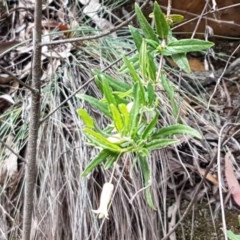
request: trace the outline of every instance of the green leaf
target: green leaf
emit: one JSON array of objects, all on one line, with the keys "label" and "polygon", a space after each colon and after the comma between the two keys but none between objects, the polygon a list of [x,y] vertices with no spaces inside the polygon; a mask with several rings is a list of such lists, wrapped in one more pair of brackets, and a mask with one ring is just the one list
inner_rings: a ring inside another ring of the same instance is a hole
[{"label": "green leaf", "polygon": [[135,6],[135,10],[139,23],[144,35],[147,39],[151,39],[157,42],[158,42],[158,39],[151,26],[145,17],[140,8],[136,3]]},{"label": "green leaf", "polygon": [[128,102],[127,97],[130,96],[131,96],[131,92],[130,91],[128,92],[113,92],[113,95],[118,105],[119,104],[123,104],[121,103],[127,104]]},{"label": "green leaf", "polygon": [[149,124],[147,126],[142,135],[142,139],[146,139],[152,132],[156,125],[158,120],[158,114],[155,114],[154,118],[153,118]]},{"label": "green leaf", "polygon": [[131,33],[133,39],[137,49],[138,49],[139,52],[142,42],[142,37],[140,33],[139,34],[139,29],[136,28],[132,26],[129,26],[129,29]]},{"label": "green leaf", "polygon": [[182,22],[184,20],[184,16],[183,15],[175,14],[171,14],[167,16],[167,21],[170,26],[172,26],[174,24]]},{"label": "green leaf", "polygon": [[93,106],[99,110],[104,114],[109,117],[111,117],[111,115],[108,109],[108,105],[93,97],[87,95],[79,94],[76,96],[86,101]]},{"label": "green leaf", "polygon": [[156,98],[155,90],[154,89],[152,83],[148,83],[147,88],[147,101],[149,106],[150,106],[155,102]]},{"label": "green leaf", "polygon": [[101,80],[100,73],[95,73],[98,71],[94,71],[93,70],[94,74],[96,74],[94,77],[95,82],[98,88],[101,92],[102,94],[103,92],[102,79]]},{"label": "green leaf", "polygon": [[117,153],[111,153],[107,158],[106,163],[105,161],[104,167],[105,169],[109,169],[114,163],[114,162],[120,158],[121,154]]},{"label": "green leaf", "polygon": [[[118,91],[123,92],[128,91],[131,87],[130,85],[122,81],[118,80],[117,80],[106,74],[104,74],[100,71],[96,70],[92,71],[97,75],[97,80],[98,84],[102,84],[102,79],[104,78],[106,80],[113,90],[114,91]],[[96,80],[96,77],[95,78]]]},{"label": "green leaf", "polygon": [[172,109],[173,114],[176,118],[178,115],[178,113],[179,109],[177,104],[175,100],[175,92],[174,87],[171,82],[167,79],[166,74],[163,72],[161,75],[161,79],[162,85],[170,101]]},{"label": "green leaf", "polygon": [[109,85],[113,88],[114,91],[119,91],[123,92],[128,91],[131,89],[131,85],[119,80],[117,80],[108,76],[105,78],[109,81]]},{"label": "green leaf", "polygon": [[133,94],[134,100],[133,106],[130,112],[130,125],[129,132],[130,136],[134,136],[137,131],[138,127],[139,115],[141,106],[140,97],[140,88],[139,83],[136,83],[134,86]]},{"label": "green leaf", "polygon": [[185,53],[182,53],[178,54],[174,54],[171,56],[173,60],[181,70],[185,71],[186,73],[190,73],[191,71],[191,69],[187,58]]},{"label": "green leaf", "polygon": [[185,53],[191,52],[202,51],[206,50],[215,45],[213,44],[215,43],[198,39],[182,39],[180,40],[175,41],[168,43],[169,44],[165,47],[160,49],[160,52],[165,56],[170,56],[174,54]]},{"label": "green leaf", "polygon": [[[136,71],[137,70],[140,68],[139,59],[139,54],[137,51],[137,53],[133,55],[128,57],[127,59],[130,61]],[[122,68],[121,66],[119,70],[121,73],[128,73],[128,69],[126,65],[127,64],[123,64]]]},{"label": "green leaf", "polygon": [[146,143],[144,147],[148,149],[150,151],[158,149],[164,148],[170,145],[172,145],[179,142],[179,140],[173,139],[155,139],[155,137],[153,141],[152,139],[149,143]]},{"label": "green leaf", "polygon": [[166,39],[169,33],[169,26],[166,20],[165,16],[161,10],[161,9],[157,2],[155,2],[154,5],[154,18],[156,26],[156,30],[158,34],[161,39]]},{"label": "green leaf", "polygon": [[140,49],[139,58],[140,68],[142,73],[143,81],[146,82],[150,80],[152,80],[152,82],[155,82],[156,80],[156,74],[157,70],[156,69],[156,65],[154,61],[154,58],[148,50],[147,48],[147,44],[146,39],[143,39],[142,44]]},{"label": "green leaf", "polygon": [[84,131],[84,132],[87,137],[95,146],[100,147],[104,149],[107,149],[111,151],[118,152],[122,152],[123,150],[122,148],[115,144],[109,141],[101,134],[96,132],[89,128],[85,128]]},{"label": "green leaf", "polygon": [[148,204],[153,210],[157,210],[157,208],[155,206],[153,201],[151,192],[150,187],[151,175],[149,167],[146,156],[139,156],[139,160],[140,166],[143,176],[144,180],[144,184],[147,189],[145,191],[146,200]]},{"label": "green leaf", "polygon": [[138,88],[135,89],[139,92],[136,92],[136,94],[139,94],[140,100],[140,104],[144,106],[146,105],[147,100],[146,98],[147,96],[145,88],[142,82],[139,82],[138,84]]},{"label": "green leaf", "polygon": [[148,59],[147,48],[147,44],[145,39],[143,39],[139,54],[139,59],[140,67],[144,83],[146,81],[148,77],[147,70]]},{"label": "green leaf", "polygon": [[146,69],[147,67],[147,72],[148,76],[154,84],[156,81],[156,74],[157,70],[156,65],[154,59],[154,58],[148,51],[147,56],[147,60],[148,58]]},{"label": "green leaf", "polygon": [[234,234],[231,230],[227,230],[227,236],[229,239],[230,240],[240,240],[240,235],[238,235]]},{"label": "green leaf", "polygon": [[112,114],[112,118],[114,123],[114,125],[118,132],[121,133],[122,130],[124,125],[123,124],[123,120],[121,115],[119,111],[115,105],[114,104],[110,104],[110,110]]},{"label": "green leaf", "polygon": [[102,77],[102,82],[103,92],[106,99],[109,105],[110,104],[115,104],[116,106],[116,101],[112,93],[113,92],[109,85],[109,83],[105,77]]},{"label": "green leaf", "polygon": [[159,42],[154,41],[150,39],[145,39],[148,44],[148,50],[152,51],[156,50],[159,45]]},{"label": "green leaf", "polygon": [[124,124],[124,128],[122,132],[123,135],[127,135],[129,131],[130,125],[130,115],[128,110],[126,104],[119,104],[119,106],[118,107],[123,117],[122,119],[123,119]]},{"label": "green leaf", "polygon": [[105,149],[101,151],[87,166],[82,173],[81,176],[86,176],[100,164],[105,160],[106,160],[107,157],[112,154],[112,152],[108,150]]},{"label": "green leaf", "polygon": [[167,126],[169,127],[164,127],[157,131],[152,137],[154,139],[162,138],[167,137],[174,136],[172,135],[184,134],[192,136],[197,138],[202,139],[202,137],[200,133],[196,130],[187,125],[179,124],[174,124],[176,125]]},{"label": "green leaf", "polygon": [[124,57],[123,59],[125,64],[126,64],[127,68],[128,68],[128,72],[131,76],[134,82],[136,82],[140,81],[140,79],[132,63],[133,62],[128,61],[130,60]]},{"label": "green leaf", "polygon": [[77,112],[78,114],[81,118],[86,126],[90,128],[94,128],[94,121],[92,117],[88,114],[86,110],[82,109],[78,109]]}]

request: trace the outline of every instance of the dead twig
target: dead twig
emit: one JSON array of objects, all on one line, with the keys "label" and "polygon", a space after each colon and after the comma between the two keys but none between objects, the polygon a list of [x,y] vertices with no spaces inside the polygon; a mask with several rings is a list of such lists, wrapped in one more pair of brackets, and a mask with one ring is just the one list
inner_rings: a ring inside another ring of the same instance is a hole
[{"label": "dead twig", "polygon": [[0,69],[11,77],[12,77],[12,79],[19,83],[19,84],[23,86],[32,92],[32,93],[37,94],[38,94],[38,91],[35,89],[34,89],[27,84],[22,81],[16,77],[16,76],[6,69],[4,68],[0,65]]},{"label": "dead twig", "polygon": [[41,78],[42,71],[41,68],[41,57],[42,51],[40,43],[41,43],[41,33],[42,5],[42,0],[36,0],[35,3],[34,19],[33,42],[33,48],[32,83],[33,89],[37,89],[37,93],[33,91],[31,96],[32,100],[32,105],[30,111],[30,120],[29,129],[27,151],[26,158],[27,166],[26,164],[25,185],[24,199],[23,220],[23,240],[30,240],[31,228],[32,222],[33,202],[34,190],[36,179],[36,167],[37,149],[38,131],[39,127],[40,111],[41,107],[40,102]]}]

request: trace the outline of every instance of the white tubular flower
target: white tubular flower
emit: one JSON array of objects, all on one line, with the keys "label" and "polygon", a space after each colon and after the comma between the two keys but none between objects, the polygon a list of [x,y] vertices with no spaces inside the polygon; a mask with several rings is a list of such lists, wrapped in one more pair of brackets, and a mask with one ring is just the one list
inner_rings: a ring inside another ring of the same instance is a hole
[{"label": "white tubular flower", "polygon": [[99,218],[108,218],[108,205],[111,199],[114,187],[114,185],[110,183],[105,183],[102,190],[100,200],[100,205],[98,209],[96,210],[92,210],[93,213],[99,214]]}]

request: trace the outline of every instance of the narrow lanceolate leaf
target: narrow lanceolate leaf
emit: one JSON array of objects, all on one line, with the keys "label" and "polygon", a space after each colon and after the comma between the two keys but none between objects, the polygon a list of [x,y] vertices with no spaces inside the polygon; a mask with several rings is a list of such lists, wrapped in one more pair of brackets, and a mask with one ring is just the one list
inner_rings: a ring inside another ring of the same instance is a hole
[{"label": "narrow lanceolate leaf", "polygon": [[86,110],[82,109],[78,109],[77,112],[78,114],[81,118],[86,126],[90,128],[94,128],[94,121],[92,117],[88,114]]},{"label": "narrow lanceolate leaf", "polygon": [[96,70],[94,70],[94,74],[95,74],[98,76],[95,78],[95,82],[96,80],[98,85],[102,85],[102,80],[103,78],[108,81],[109,87],[110,85],[112,89],[114,90],[112,91],[120,91],[124,92],[129,90],[131,87],[130,85],[122,81],[114,79],[114,78],[106,74],[104,74],[100,71]]},{"label": "narrow lanceolate leaf", "polygon": [[154,88],[152,83],[149,83],[147,87],[147,102],[149,106],[153,106],[152,105],[155,101],[156,100],[156,96]]},{"label": "narrow lanceolate leaf", "polygon": [[115,104],[116,106],[116,102],[114,97],[112,93],[113,92],[111,87],[110,89],[109,83],[105,77],[102,77],[102,82],[103,92],[106,99],[109,105],[110,104]]},{"label": "narrow lanceolate leaf", "polygon": [[109,117],[111,117],[111,115],[108,109],[108,105],[93,97],[87,95],[79,94],[76,96],[86,101],[94,107],[99,110],[104,114]]},{"label": "narrow lanceolate leaf", "polygon": [[139,60],[142,76],[144,81],[146,81],[148,77],[147,71],[148,57],[147,48],[147,44],[145,39],[143,39],[139,54]]},{"label": "narrow lanceolate leaf", "polygon": [[185,53],[181,53],[183,54],[174,54],[171,56],[173,60],[181,70],[185,71],[186,73],[190,73],[191,71],[191,69],[187,58]]},{"label": "narrow lanceolate leaf", "polygon": [[122,153],[113,153],[115,152],[112,153],[108,156],[106,161],[104,165],[105,170],[106,169],[109,169],[115,162],[116,161],[120,158],[121,154]]},{"label": "narrow lanceolate leaf", "polygon": [[164,148],[170,145],[172,145],[179,142],[179,140],[173,139],[156,139],[149,141],[149,143],[146,143],[144,147],[148,149],[150,151],[152,150]]},{"label": "narrow lanceolate leaf", "polygon": [[140,82],[138,83],[139,87],[139,91],[136,93],[139,94],[140,100],[140,104],[145,105],[146,105],[147,100],[146,98],[147,96],[145,88],[142,82]]},{"label": "narrow lanceolate leaf", "polygon": [[98,88],[101,92],[102,94],[103,92],[102,79],[101,80],[100,73],[96,73],[99,71],[93,71],[95,75],[94,78],[96,84]]},{"label": "narrow lanceolate leaf", "polygon": [[[133,65],[136,70],[140,69],[139,68],[139,54],[138,52],[133,55],[128,57],[128,59]],[[120,66],[119,72],[122,73],[128,73],[128,69],[124,63],[121,68]]]},{"label": "narrow lanceolate leaf", "polygon": [[170,101],[172,109],[173,114],[176,118],[178,116],[179,110],[177,103],[175,100],[175,91],[174,87],[171,82],[167,79],[165,72],[162,72],[161,77],[161,82],[163,87],[167,94],[167,96]]},{"label": "narrow lanceolate leaf", "polygon": [[108,150],[105,149],[103,150],[90,162],[82,173],[81,176],[86,176],[100,164],[105,160],[106,160],[107,157],[112,154],[112,152]]},{"label": "narrow lanceolate leaf", "polygon": [[169,137],[174,136],[172,135],[184,134],[188,135],[201,139],[202,137],[202,136],[197,130],[192,128],[189,126],[181,124],[174,124],[176,125],[167,126],[169,127],[164,127],[157,131],[152,137],[154,139]]},{"label": "narrow lanceolate leaf", "polygon": [[124,124],[124,128],[122,132],[123,135],[127,135],[130,127],[130,115],[128,110],[126,104],[119,104],[118,109],[119,107],[119,110],[121,113],[123,117],[122,117]]},{"label": "narrow lanceolate leaf", "polygon": [[157,2],[155,2],[154,5],[154,19],[156,26],[156,30],[158,34],[161,39],[166,39],[169,33],[169,26],[166,20],[165,16],[161,10],[161,9]]},{"label": "narrow lanceolate leaf", "polygon": [[155,114],[154,118],[153,118],[144,131],[142,135],[142,139],[146,139],[149,135],[150,136],[157,123],[158,119],[158,114]]},{"label": "narrow lanceolate leaf", "polygon": [[110,110],[112,114],[112,118],[114,123],[114,125],[118,132],[121,133],[122,130],[124,126],[122,117],[119,111],[115,105],[114,104],[110,104]]},{"label": "narrow lanceolate leaf", "polygon": [[109,141],[103,136],[99,133],[96,132],[91,129],[87,128],[85,128],[84,131],[85,134],[90,141],[96,146],[106,149],[116,152],[121,152],[122,150],[118,145],[114,144]]},{"label": "narrow lanceolate leaf", "polygon": [[140,101],[140,90],[139,83],[136,83],[134,87],[134,102],[130,112],[130,126],[129,131],[130,137],[131,135],[136,133],[138,128],[138,124],[140,109],[141,106]]},{"label": "narrow lanceolate leaf", "polygon": [[231,230],[227,230],[227,236],[229,240],[240,240],[240,235],[238,235],[234,234]]},{"label": "narrow lanceolate leaf", "polygon": [[148,204],[153,210],[157,210],[155,206],[153,201],[151,192],[150,188],[151,174],[147,160],[147,157],[145,156],[139,156],[140,167],[143,175],[144,180],[144,184],[147,189],[145,191],[146,200]]},{"label": "narrow lanceolate leaf", "polygon": [[175,14],[170,14],[169,16],[168,14],[166,21],[167,19],[168,24],[171,26],[174,24],[182,22],[184,20],[184,16],[183,15]]},{"label": "narrow lanceolate leaf", "polygon": [[147,63],[147,67],[146,65],[147,69],[148,77],[150,78],[152,83],[155,83],[156,81],[156,75],[157,69],[154,59],[154,57],[150,55],[152,54],[148,52],[147,55],[148,62]]},{"label": "narrow lanceolate leaf", "polygon": [[161,53],[166,56],[170,56],[174,54],[185,53],[191,52],[202,51],[206,50],[215,45],[211,42],[198,39],[182,39],[180,40],[174,41],[169,43],[165,48],[162,48]]},{"label": "narrow lanceolate leaf", "polygon": [[141,28],[145,37],[145,38],[154,40],[154,41],[158,42],[158,39],[151,26],[145,17],[140,8],[136,3],[135,6],[135,10],[137,17],[138,20]]},{"label": "narrow lanceolate leaf", "polygon": [[133,39],[135,43],[136,47],[138,50],[139,52],[142,42],[142,37],[140,33],[139,34],[139,29],[136,28],[132,26],[129,26],[129,29],[131,33]]},{"label": "narrow lanceolate leaf", "polygon": [[140,79],[132,63],[133,62],[128,61],[130,60],[124,57],[123,59],[125,64],[127,67],[128,68],[128,72],[129,72],[131,76],[135,83],[136,82],[140,81]]}]

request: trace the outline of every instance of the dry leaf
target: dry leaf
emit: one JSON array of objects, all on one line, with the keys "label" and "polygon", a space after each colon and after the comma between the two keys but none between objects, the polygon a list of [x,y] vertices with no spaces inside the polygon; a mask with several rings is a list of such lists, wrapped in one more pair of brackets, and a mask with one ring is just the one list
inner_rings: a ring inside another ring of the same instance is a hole
[{"label": "dry leaf", "polygon": [[234,170],[232,163],[232,160],[231,160],[233,157],[232,153],[230,151],[226,153],[225,158],[225,176],[228,187],[231,192],[231,194],[235,202],[239,207],[240,205],[240,186],[238,181],[235,175]]},{"label": "dry leaf", "polygon": [[7,94],[3,94],[5,95],[1,95],[0,98],[12,104],[14,104],[15,103],[11,96]]},{"label": "dry leaf", "polygon": [[[218,180],[215,176],[210,173],[209,172],[206,176],[206,179],[214,184],[218,186],[219,184]],[[199,173],[203,176],[205,175],[206,170],[202,168],[198,168]]]}]

